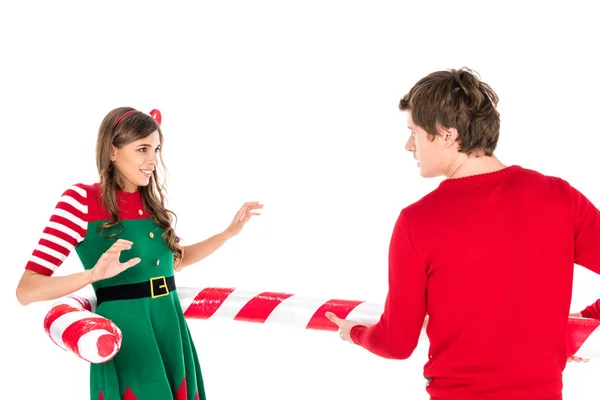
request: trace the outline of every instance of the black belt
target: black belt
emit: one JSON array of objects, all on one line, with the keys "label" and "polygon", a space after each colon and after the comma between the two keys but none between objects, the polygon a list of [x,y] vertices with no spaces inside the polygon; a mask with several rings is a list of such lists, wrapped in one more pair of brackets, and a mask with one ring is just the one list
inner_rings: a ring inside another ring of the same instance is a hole
[{"label": "black belt", "polygon": [[176,289],[174,277],[156,277],[144,282],[112,286],[100,288],[96,290],[97,303],[96,307],[106,301],[136,299],[150,297],[155,298],[165,296]]}]

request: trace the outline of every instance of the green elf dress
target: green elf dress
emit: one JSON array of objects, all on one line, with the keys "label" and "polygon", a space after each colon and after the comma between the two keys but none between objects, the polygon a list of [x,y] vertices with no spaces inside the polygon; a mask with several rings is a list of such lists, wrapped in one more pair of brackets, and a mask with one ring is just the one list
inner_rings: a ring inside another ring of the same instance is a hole
[{"label": "green elf dress", "polygon": [[[74,247],[85,269],[92,269],[101,255],[120,238],[133,242],[132,248],[121,252],[121,263],[138,256],[141,262],[112,278],[96,282],[92,285],[98,298],[96,313],[112,321],[121,329],[123,337],[120,350],[111,361],[100,364],[90,364],[90,399],[98,400],[206,400],[199,360],[180,303],[174,281],[173,254],[162,239],[163,230],[156,224],[143,205],[141,193],[117,192],[117,198],[122,225],[111,228],[101,237],[97,228],[102,223],[112,219],[101,203],[99,185],[76,184],[63,193],[26,268],[47,275],[52,275]],[[121,232],[110,238],[104,238],[114,232]]]}]

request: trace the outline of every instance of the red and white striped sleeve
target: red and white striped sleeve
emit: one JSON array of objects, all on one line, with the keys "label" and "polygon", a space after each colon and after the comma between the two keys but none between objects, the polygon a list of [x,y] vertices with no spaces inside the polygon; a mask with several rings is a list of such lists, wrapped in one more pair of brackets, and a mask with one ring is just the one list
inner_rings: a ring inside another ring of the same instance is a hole
[{"label": "red and white striped sleeve", "polygon": [[84,239],[87,231],[88,218],[87,191],[84,185],[76,184],[65,191],[57,204],[51,217],[42,234],[40,239],[25,268],[32,271],[48,276],[52,275],[63,262],[75,246]]}]

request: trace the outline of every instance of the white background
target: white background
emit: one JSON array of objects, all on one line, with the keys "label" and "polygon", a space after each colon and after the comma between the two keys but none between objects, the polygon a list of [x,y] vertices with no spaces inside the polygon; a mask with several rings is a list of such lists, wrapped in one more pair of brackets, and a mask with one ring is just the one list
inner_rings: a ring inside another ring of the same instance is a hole
[{"label": "white background", "polygon": [[[163,111],[164,157],[168,167],[169,206],[179,215],[178,231],[187,245],[223,230],[245,200],[260,200],[265,206],[263,215],[250,222],[243,232],[211,257],[178,275],[178,285],[201,288],[211,286],[282,292],[319,297],[383,301],[387,290],[387,248],[393,224],[400,210],[437,186],[439,179],[423,180],[404,145],[407,138],[406,115],[396,110],[399,99],[421,77],[436,70],[469,66],[499,93],[502,127],[497,156],[503,161],[563,177],[599,205],[598,169],[600,66],[597,50],[600,28],[592,8],[581,1],[535,3],[522,1],[514,6],[500,2],[362,1],[222,1],[214,2],[112,2],[41,1],[3,2],[0,8],[0,100],[2,124],[1,242],[3,258],[2,297],[2,359],[4,366],[0,397],[31,399],[83,399],[88,397],[88,365],[54,345],[43,331],[42,322],[51,302],[20,307],[13,293],[24,266],[61,193],[73,183],[97,181],[94,148],[98,126],[108,110],[125,105],[148,111],[154,107]],[[408,361],[388,361],[338,340],[335,334],[222,320],[189,320],[202,365],[209,399],[404,399],[427,399],[422,373],[427,347],[423,342]],[[599,359],[586,364],[566,366],[564,399],[598,399]],[[600,278],[576,265],[572,310],[579,310],[600,297]],[[78,258],[71,255],[57,273],[67,274],[82,270]]]}]

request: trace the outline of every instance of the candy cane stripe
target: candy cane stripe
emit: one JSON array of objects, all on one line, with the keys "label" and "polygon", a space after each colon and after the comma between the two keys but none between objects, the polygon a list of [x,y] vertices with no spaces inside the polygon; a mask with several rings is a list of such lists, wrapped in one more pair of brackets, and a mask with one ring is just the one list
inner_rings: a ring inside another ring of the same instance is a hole
[{"label": "candy cane stripe", "polygon": [[234,318],[234,320],[258,322],[262,323],[266,321],[275,308],[280,305],[283,301],[293,295],[290,294],[278,293],[272,292],[265,292],[256,296],[246,303]]}]

